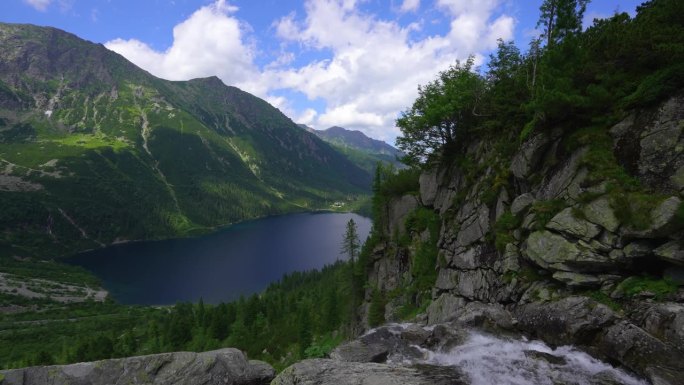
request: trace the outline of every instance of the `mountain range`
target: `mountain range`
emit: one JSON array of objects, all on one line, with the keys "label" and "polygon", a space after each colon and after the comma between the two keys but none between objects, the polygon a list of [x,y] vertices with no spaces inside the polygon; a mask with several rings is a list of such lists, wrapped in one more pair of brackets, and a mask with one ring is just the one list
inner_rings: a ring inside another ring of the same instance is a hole
[{"label": "mountain range", "polygon": [[318,136],[318,137],[331,144],[338,150],[347,156],[347,158],[368,172],[373,173],[378,162],[391,164],[398,168],[406,167],[398,160],[404,156],[404,153],[383,141],[377,140],[369,137],[360,131],[356,130],[349,130],[338,126],[334,126],[324,130],[317,130],[301,124],[300,127],[304,128]]},{"label": "mountain range", "polygon": [[171,237],[202,232],[217,226],[254,217],[329,207],[331,201],[368,194],[371,176],[323,140],[301,128],[263,100],[211,77],[186,81],[168,81],[155,77],[99,44],[95,44],[58,29],[28,25],[0,24],[0,254],[21,255],[59,255],[122,241]]}]

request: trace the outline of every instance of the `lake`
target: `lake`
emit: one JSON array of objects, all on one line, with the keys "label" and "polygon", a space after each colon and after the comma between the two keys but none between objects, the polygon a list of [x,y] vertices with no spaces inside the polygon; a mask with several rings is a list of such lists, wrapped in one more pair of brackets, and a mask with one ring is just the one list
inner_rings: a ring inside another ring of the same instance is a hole
[{"label": "lake", "polygon": [[91,271],[102,280],[104,286],[117,301],[127,304],[163,305],[184,301],[197,302],[201,297],[205,303],[216,303],[234,300],[241,296],[261,292],[269,283],[277,281],[286,273],[318,269],[339,259],[347,260],[347,256],[341,253],[341,245],[348,220],[353,218],[357,225],[360,241],[364,241],[372,228],[370,219],[351,213],[305,213],[279,216],[244,222],[229,226],[209,235],[191,238],[126,243],[90,251],[66,259],[67,263],[81,266]]}]

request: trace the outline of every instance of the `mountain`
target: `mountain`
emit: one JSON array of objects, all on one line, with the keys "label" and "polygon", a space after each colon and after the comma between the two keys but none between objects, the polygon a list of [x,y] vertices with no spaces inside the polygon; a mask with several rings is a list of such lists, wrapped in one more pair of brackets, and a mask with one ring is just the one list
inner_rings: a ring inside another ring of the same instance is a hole
[{"label": "mountain", "polygon": [[215,226],[259,216],[327,207],[330,201],[368,192],[371,176],[315,135],[304,131],[269,103],[234,87],[226,86],[216,77],[183,81],[166,81],[153,76],[103,46],[86,41],[60,30],[29,25],[0,24],[0,254],[41,254],[58,255],[121,241],[179,236],[204,231]]},{"label": "mountain", "polygon": [[318,130],[302,125],[299,126],[304,128],[318,136],[320,138],[336,147],[339,151],[345,154],[349,159],[360,167],[372,173],[378,161],[392,164],[399,168],[406,167],[398,160],[405,155],[401,151],[382,141],[370,138],[363,133],[357,130],[349,130],[342,127],[336,126],[331,127],[325,130]]}]

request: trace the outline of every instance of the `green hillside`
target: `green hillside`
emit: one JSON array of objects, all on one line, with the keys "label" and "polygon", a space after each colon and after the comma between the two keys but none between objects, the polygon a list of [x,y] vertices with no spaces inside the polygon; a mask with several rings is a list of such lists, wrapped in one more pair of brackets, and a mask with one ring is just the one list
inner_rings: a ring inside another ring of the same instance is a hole
[{"label": "green hillside", "polygon": [[376,167],[379,162],[393,165],[398,168],[404,168],[405,166],[400,160],[404,155],[401,151],[382,141],[371,138],[359,131],[355,130],[349,130],[342,127],[336,126],[331,127],[325,130],[316,130],[304,125],[299,126],[316,135],[333,146],[355,164],[370,173],[374,173]]},{"label": "green hillside", "polygon": [[234,221],[292,211],[325,208],[337,199],[368,193],[370,176],[313,134],[304,131],[269,103],[233,87],[226,86],[216,77],[180,82],[159,80],[110,50],[59,30],[28,25],[0,24],[0,255],[60,255],[125,240],[161,238],[191,234]]}]

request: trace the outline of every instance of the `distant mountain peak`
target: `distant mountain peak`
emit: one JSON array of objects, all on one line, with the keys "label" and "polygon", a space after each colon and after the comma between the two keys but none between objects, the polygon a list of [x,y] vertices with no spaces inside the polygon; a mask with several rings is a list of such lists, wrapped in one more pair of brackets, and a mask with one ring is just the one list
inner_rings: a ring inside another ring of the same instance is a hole
[{"label": "distant mountain peak", "polygon": [[359,130],[352,130],[337,126],[333,126],[323,130],[313,130],[313,132],[323,139],[340,145],[344,145],[358,149],[383,154],[400,156],[404,155],[399,150],[383,141],[371,138]]}]

